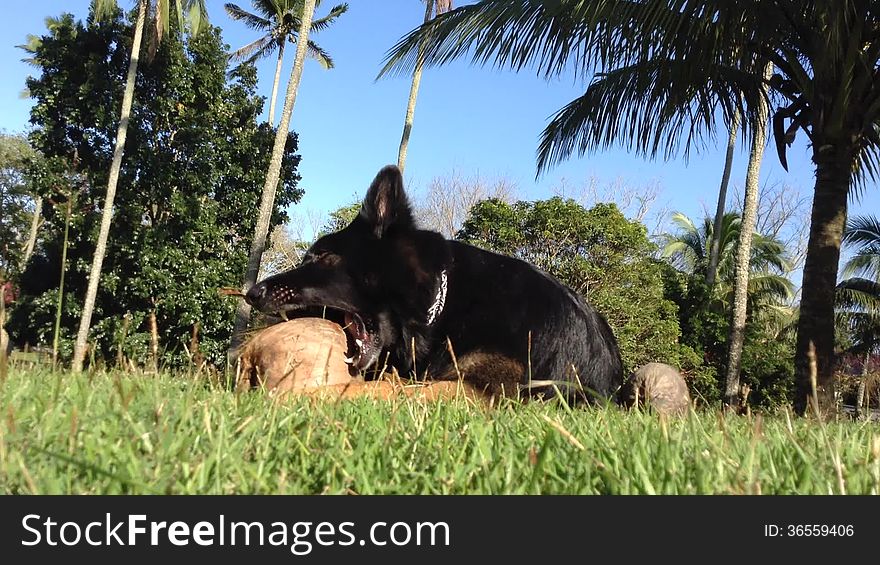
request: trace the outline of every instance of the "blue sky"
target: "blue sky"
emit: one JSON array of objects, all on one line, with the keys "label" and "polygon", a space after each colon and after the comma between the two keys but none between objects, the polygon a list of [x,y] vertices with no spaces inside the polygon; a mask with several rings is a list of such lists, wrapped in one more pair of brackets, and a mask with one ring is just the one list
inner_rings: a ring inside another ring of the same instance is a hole
[{"label": "blue sky", "polygon": [[[574,186],[593,176],[604,182],[622,181],[634,187],[657,182],[662,190],[658,203],[698,218],[704,208],[714,210],[727,134],[716,144],[686,160],[646,160],[618,148],[569,159],[535,180],[535,153],[539,135],[551,115],[582,91],[582,85],[573,79],[547,81],[527,72],[522,73],[474,67],[462,62],[442,68],[427,69],[422,80],[405,174],[410,187],[422,187],[435,177],[449,174],[454,170],[465,176],[504,177],[516,183],[521,199],[548,198],[562,179]],[[405,77],[374,80],[386,51],[405,33],[420,23],[425,9],[418,0],[349,0],[350,9],[332,28],[311,37],[333,56],[337,67],[327,72],[310,60],[305,69],[290,127],[300,135],[301,172],[305,198],[294,210],[302,215],[306,209],[324,213],[361,197],[373,176],[383,164],[395,162],[410,83]],[[9,2],[0,21],[0,76],[7,77],[0,84],[0,130],[15,132],[26,131],[30,102],[19,98],[25,78],[33,70],[20,61],[23,53],[14,46],[24,42],[26,33],[43,33],[45,16],[68,11],[83,19],[87,16],[88,0]],[[789,154],[789,173],[782,169],[771,146],[765,156],[761,182],[786,183],[809,196],[813,186],[813,167],[802,135]],[[224,39],[233,49],[252,41],[256,33],[226,17],[221,0],[207,0],[210,22],[223,28]],[[878,212],[880,195],[872,182],[850,209],[851,214]],[[259,63],[260,91],[269,97],[275,62],[269,58]],[[732,184],[742,187],[747,157],[741,149],[734,164]],[[317,15],[323,15],[335,2],[327,0]],[[293,54],[290,50],[284,77],[288,76]],[[250,9],[249,0],[240,0],[237,4]],[[122,5],[130,8],[134,1],[121,0]]]}]

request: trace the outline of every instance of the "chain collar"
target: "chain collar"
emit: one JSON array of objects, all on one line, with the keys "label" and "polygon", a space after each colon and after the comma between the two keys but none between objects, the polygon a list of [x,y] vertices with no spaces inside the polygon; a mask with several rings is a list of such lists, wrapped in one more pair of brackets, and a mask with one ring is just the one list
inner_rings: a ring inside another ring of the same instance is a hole
[{"label": "chain collar", "polygon": [[433,303],[428,310],[427,325],[431,325],[443,311],[446,299],[448,279],[446,270],[442,270],[440,277],[440,283]]}]

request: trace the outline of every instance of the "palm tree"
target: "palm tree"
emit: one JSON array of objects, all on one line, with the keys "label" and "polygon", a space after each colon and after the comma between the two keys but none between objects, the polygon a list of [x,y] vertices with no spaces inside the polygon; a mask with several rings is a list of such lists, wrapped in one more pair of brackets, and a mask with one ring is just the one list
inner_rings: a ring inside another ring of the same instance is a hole
[{"label": "palm tree", "polygon": [[[718,280],[712,289],[712,296],[717,308],[726,310],[732,307],[738,248],[742,223],[740,215],[735,212],[727,212],[723,215],[720,233],[714,233],[714,221],[707,216],[699,227],[688,217],[681,213],[674,213],[671,219],[677,228],[676,233],[664,234],[661,256],[678,269],[690,275],[705,279],[708,274],[710,249],[716,235],[719,242]],[[750,271],[749,275],[748,298],[754,316],[758,317],[790,302],[794,294],[793,284],[786,276],[792,269],[784,246],[778,239],[753,232],[749,259]]]},{"label": "palm tree", "polygon": [[838,283],[837,292],[838,315],[846,325],[855,340],[851,352],[864,355],[861,378],[858,387],[856,407],[857,415],[861,410],[864,398],[867,373],[870,359],[880,348],[880,220],[874,216],[858,216],[849,221],[843,237],[845,243],[857,247],[856,253],[844,266],[843,275],[849,277]]},{"label": "palm tree", "polygon": [[[729,407],[735,407],[740,401],[740,375],[742,351],[744,345],[746,320],[748,305],[747,295],[749,283],[751,246],[752,236],[756,223],[758,199],[760,166],[763,158],[769,110],[766,98],[759,99],[758,118],[753,136],[746,178],[742,221],[737,248],[732,316],[728,337],[728,355],[724,404]],[[766,63],[763,78],[768,82],[773,72],[773,63]]]},{"label": "palm tree", "polygon": [[[304,0],[300,17],[300,25],[297,35],[298,40],[294,63],[288,83],[281,119],[276,134],[266,178],[262,192],[261,201],[242,291],[245,294],[256,281],[265,246],[269,223],[274,205],[275,194],[279,179],[284,149],[288,137],[289,125],[303,70],[311,25],[317,0]],[[230,361],[236,357],[250,318],[250,305],[242,300],[237,309],[232,338],[228,355]]]},{"label": "palm tree", "polygon": [[[419,49],[424,49],[423,65],[441,64],[471,54],[472,62],[516,69],[531,67],[548,78],[574,71],[580,78],[593,79],[584,94],[560,110],[545,128],[538,148],[538,172],[565,158],[621,142],[647,156],[670,156],[702,145],[721,119],[729,129],[734,112],[740,111],[746,138],[762,122],[759,109],[765,86],[770,88],[773,133],[779,158],[786,167],[786,150],[800,130],[809,137],[816,177],[796,343],[796,412],[804,414],[814,378],[822,412],[834,408],[834,302],[841,242],[850,191],[877,177],[880,137],[876,125],[880,119],[880,78],[876,73],[880,59],[880,3],[863,0],[748,0],[736,3],[725,0],[483,0],[432,19],[401,39],[390,51],[381,74],[413,70]],[[768,85],[761,74],[768,60],[777,67]]]},{"label": "palm tree", "polygon": [[[34,210],[31,222],[28,238],[25,244],[20,268],[24,270],[25,266],[29,260],[35,248],[37,235],[41,221],[41,217],[43,200],[42,196],[34,195]],[[42,44],[42,37],[32,34],[27,34],[25,43],[15,46],[26,52],[28,56],[21,59],[23,63],[36,67],[41,66],[38,54]],[[73,24],[73,14],[65,13],[58,17],[45,17],[44,22],[47,30],[51,36],[56,36],[59,29],[69,29],[76,33],[76,28]],[[30,98],[30,93],[26,87],[21,93],[21,98]]]},{"label": "palm tree", "polygon": [[[422,49],[418,52],[416,64],[413,72],[403,131],[399,147],[398,160],[398,168],[402,171],[404,170],[409,140],[412,128],[415,108],[423,67],[424,50]],[[425,23],[429,22],[435,16],[449,11],[452,7],[452,0],[424,0],[426,4],[424,18]]]},{"label": "palm tree", "polygon": [[[153,14],[157,41],[161,41],[163,33],[168,32],[170,21],[169,13],[172,0],[156,0],[155,5],[145,0],[137,0],[138,13],[135,25],[129,65],[126,80],[113,156],[103,208],[99,233],[92,264],[72,361],[72,369],[77,372],[82,370],[85,357],[88,334],[90,327],[112,217],[115,194],[122,162],[133,97],[141,44],[146,21],[149,13]],[[187,11],[187,20],[193,33],[198,33],[205,12],[204,0],[174,0],[178,19],[182,24],[184,20],[183,11]],[[117,8],[115,0],[94,0],[93,4],[96,17],[100,19],[108,15]]]},{"label": "palm tree", "polygon": [[[25,43],[15,46],[26,52],[28,56],[21,59],[22,62],[35,67],[39,67],[40,63],[38,55],[38,51],[42,45],[42,37],[34,34],[27,34]],[[47,16],[44,20],[44,25],[51,36],[56,36],[58,29],[73,29],[75,34],[75,26],[72,25],[73,19],[73,15],[69,13],[64,13],[57,17]],[[24,88],[20,94],[20,98],[26,99],[31,97],[28,89]]]},{"label": "palm tree", "polygon": [[[288,40],[295,44],[297,40],[297,32],[300,26],[300,16],[302,9],[302,0],[251,0],[255,13],[249,12],[232,3],[226,3],[224,6],[227,13],[232,19],[244,22],[249,28],[265,33],[262,37],[238,49],[231,54],[231,60],[250,63],[270,55],[277,49],[277,60],[268,115],[270,125],[274,125],[275,108],[282,67],[285,46]],[[313,21],[311,27],[311,33],[323,30],[333,23],[337,18],[348,10],[348,4],[342,4],[332,8],[328,15]],[[334,63],[329,54],[312,41],[308,41],[308,55],[314,59],[325,69],[333,69]],[[316,1],[316,9],[320,7],[321,1]]]},{"label": "palm tree", "polygon": [[[880,283],[880,220],[875,216],[856,216],[849,221],[843,237],[845,243],[858,248],[855,254],[844,266],[843,275],[849,277],[853,277],[852,280],[862,279]],[[867,302],[862,307],[871,306]],[[880,310],[875,313],[880,314]]]}]

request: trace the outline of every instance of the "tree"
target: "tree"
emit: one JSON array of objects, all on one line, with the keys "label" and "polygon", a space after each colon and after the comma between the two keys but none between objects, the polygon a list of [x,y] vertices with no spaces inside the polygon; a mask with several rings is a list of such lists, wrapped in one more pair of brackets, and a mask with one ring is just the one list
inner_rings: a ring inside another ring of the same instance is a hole
[{"label": "tree", "polygon": [[[538,172],[561,159],[620,142],[642,154],[670,156],[703,145],[720,117],[728,127],[738,111],[746,138],[762,123],[759,110],[765,86],[771,90],[773,132],[778,156],[786,167],[785,150],[800,130],[809,138],[816,172],[809,240],[805,263],[796,350],[796,412],[804,414],[814,379],[822,411],[833,410],[834,332],[834,300],[841,241],[850,191],[876,176],[880,141],[876,128],[880,116],[878,68],[880,47],[876,32],[880,23],[880,4],[858,0],[792,2],[788,0],[750,0],[742,3],[717,0],[560,0],[551,3],[540,0],[485,0],[453,10],[409,33],[390,51],[381,74],[412,70],[418,49],[424,49],[424,65],[441,64],[473,52],[472,62],[516,69],[532,67],[549,78],[571,72],[587,80],[597,71],[585,93],[558,112],[542,134],[538,152]],[[761,74],[768,61],[777,68],[768,85]]]},{"label": "tree", "polygon": [[[664,244],[662,254],[678,272],[666,274],[667,296],[677,304],[683,342],[696,350],[715,373],[702,381],[700,393],[708,400],[723,399],[726,389],[724,381],[719,395],[716,383],[719,376],[726,377],[730,352],[729,341],[738,250],[742,225],[740,213],[730,212],[724,214],[720,234],[714,234],[714,221],[708,216],[698,225],[681,213],[674,214],[671,221],[678,226],[677,232],[660,237]],[[775,408],[782,402],[790,403],[789,390],[793,382],[793,344],[789,332],[795,312],[791,305],[794,295],[794,286],[787,277],[791,267],[786,247],[777,237],[754,232],[752,238],[747,298],[747,322],[743,329],[743,348],[741,356],[742,380],[752,391],[746,400],[755,407]],[[709,286],[706,280],[711,245],[716,236],[719,242],[719,261],[716,284]],[[745,398],[737,395],[736,402]]]},{"label": "tree", "polygon": [[423,193],[417,196],[415,205],[418,210],[417,216],[422,228],[436,231],[451,239],[459,230],[473,207],[482,200],[495,199],[511,204],[515,199],[516,185],[508,179],[500,178],[489,180],[482,178],[479,174],[468,177],[464,177],[455,170],[448,175],[432,179]]},{"label": "tree", "polygon": [[[792,270],[785,247],[777,238],[753,232],[749,253],[750,270],[748,291],[749,303],[754,316],[761,318],[760,310],[786,304],[794,297],[794,286],[786,276]],[[706,281],[709,265],[710,248],[715,237],[713,220],[707,216],[699,227],[690,218],[680,213],[674,213],[671,219],[678,229],[675,233],[663,234],[661,256],[678,269],[689,275]],[[719,247],[718,279],[714,286],[710,287],[711,295],[718,308],[726,312],[732,307],[737,258],[742,224],[741,216],[735,212],[728,212],[723,215],[721,232],[717,236]]]},{"label": "tree", "polygon": [[630,370],[648,361],[660,361],[692,369],[698,362],[692,350],[679,344],[679,329],[675,304],[664,297],[663,265],[652,258],[655,248],[648,239],[645,227],[638,222],[627,220],[614,204],[599,204],[588,210],[572,200],[555,197],[544,201],[510,203],[497,199],[488,199],[473,206],[456,238],[484,248],[514,256],[527,261],[550,273],[587,298],[594,307],[606,317],[618,341],[625,366]]},{"label": "tree", "polygon": [[328,219],[318,232],[317,237],[338,231],[350,224],[359,213],[362,207],[361,201],[355,201],[350,204],[339,208],[331,212]]},{"label": "tree", "polygon": [[[282,158],[288,138],[289,123],[295,103],[299,84],[302,75],[310,31],[316,0],[304,0],[302,8],[296,53],[294,63],[288,83],[281,120],[277,130],[263,188],[254,234],[251,244],[249,258],[241,291],[246,293],[256,281],[265,247],[275,199],[275,195],[282,165]],[[234,329],[228,355],[230,361],[235,357],[244,338],[244,333],[248,325],[251,311],[250,305],[242,299],[237,309]]]},{"label": "tree", "polygon": [[24,173],[28,161],[37,156],[23,135],[0,134],[0,284],[4,283],[14,276],[20,273],[28,259],[33,247],[30,236],[32,231],[35,203],[27,185]]},{"label": "tree", "polygon": [[[249,12],[232,3],[226,3],[224,6],[227,13],[232,19],[244,22],[249,28],[265,33],[262,37],[234,51],[231,56],[232,60],[252,63],[261,58],[271,55],[277,49],[277,60],[268,115],[270,124],[274,124],[275,108],[286,42],[296,44],[298,31],[301,24],[302,0],[251,0],[256,13]],[[328,15],[313,21],[310,28],[313,33],[329,27],[337,18],[348,10],[348,4],[334,6]],[[307,54],[319,63],[325,69],[332,69],[334,64],[329,54],[312,41],[308,41],[308,49]],[[317,0],[315,9],[320,7],[321,1]]]},{"label": "tree", "polygon": [[[251,210],[256,209],[275,131],[266,123],[257,123],[264,101],[256,92],[256,72],[252,65],[240,66],[227,75],[228,57],[217,28],[206,26],[198,36],[167,35],[152,58],[139,65],[137,87],[142,95],[133,100],[126,157],[121,166],[117,204],[111,228],[115,236],[108,240],[102,281],[95,303],[95,324],[90,335],[97,363],[115,358],[149,366],[155,361],[177,367],[202,358],[209,364],[223,367],[234,318],[234,302],[218,295],[217,288],[236,286],[247,261],[247,248],[256,223]],[[45,166],[29,168],[26,178],[35,192],[44,196],[42,242],[23,277],[21,296],[9,328],[21,343],[49,345],[59,289],[66,201],[64,197],[71,185],[72,155],[78,155],[82,188],[72,209],[59,348],[61,359],[70,359],[100,221],[121,96],[131,45],[118,39],[132,34],[119,13],[112,17],[76,24],[57,38],[45,37],[38,56],[45,62],[40,75],[27,81],[35,102],[31,115],[31,143],[47,156]],[[299,199],[295,134],[288,134],[277,198],[270,225],[278,225],[286,219],[284,208]],[[194,331],[198,336],[198,356],[192,351]],[[155,321],[155,337],[149,326]]]},{"label": "tree", "polygon": [[[749,162],[746,177],[742,221],[737,248],[734,285],[734,295],[731,324],[728,339],[728,356],[724,402],[728,407],[738,407],[740,400],[740,378],[741,360],[745,336],[746,317],[748,306],[747,297],[749,282],[752,235],[754,230],[758,205],[759,177],[761,163],[763,158],[769,109],[766,99],[761,98],[759,102],[757,122],[752,139]],[[764,79],[769,82],[773,71],[773,64],[768,62],[765,66]]]},{"label": "tree", "polygon": [[[147,0],[138,0],[138,9],[123,97],[112,162],[108,179],[101,225],[94,255],[71,368],[75,371],[81,371],[85,359],[88,336],[108,238],[120,168],[122,163],[133,96],[142,39],[148,12],[151,7]],[[178,18],[182,20],[182,13],[185,3],[188,8],[189,20],[193,32],[197,32],[204,9],[203,0],[175,0]],[[156,23],[157,41],[161,41],[163,33],[168,30],[170,20],[169,16],[170,0],[157,0],[154,19]],[[116,9],[116,0],[95,0],[95,15],[100,18]]]},{"label": "tree", "polygon": [[[843,237],[845,243],[856,248],[855,254],[844,266],[843,273],[852,283],[851,287],[856,293],[865,292],[857,288],[856,280],[869,281],[880,283],[880,220],[875,216],[857,216],[849,221]],[[870,313],[880,314],[876,304],[868,300],[859,300],[857,294],[853,302]]]},{"label": "tree", "polygon": [[[41,37],[33,34],[27,34],[25,43],[15,46],[23,50],[28,55],[20,60],[32,66],[38,66],[39,63],[36,54],[41,44]],[[65,13],[57,17],[48,16],[44,20],[45,25],[49,34],[53,34],[55,30],[70,24],[73,20],[73,15],[69,13]],[[20,98],[29,98],[31,93],[25,88],[20,94]]]},{"label": "tree", "polygon": [[845,243],[856,248],[855,255],[844,265],[843,274],[848,277],[840,282],[837,287],[837,297],[838,315],[842,320],[852,337],[853,342],[848,351],[862,356],[862,373],[859,381],[856,404],[857,414],[862,410],[868,369],[872,355],[880,352],[880,222],[876,216],[858,216],[849,221],[843,237]]},{"label": "tree", "polygon": [[[423,49],[420,49],[417,55],[417,59],[413,70],[410,90],[405,117],[405,121],[399,148],[397,167],[402,171],[404,170],[409,142],[413,124],[414,114],[423,67],[424,53]],[[428,22],[434,17],[448,11],[452,8],[452,0],[424,0],[425,6],[424,23]]]},{"label": "tree", "polygon": [[259,275],[261,279],[289,270],[299,264],[308,247],[308,243],[293,233],[289,224],[276,226],[271,232],[270,243],[264,254]]}]

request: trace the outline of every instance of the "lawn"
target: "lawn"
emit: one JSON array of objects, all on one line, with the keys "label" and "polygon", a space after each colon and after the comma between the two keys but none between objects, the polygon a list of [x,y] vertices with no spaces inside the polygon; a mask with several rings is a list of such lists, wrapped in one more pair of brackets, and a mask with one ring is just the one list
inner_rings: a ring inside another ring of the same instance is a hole
[{"label": "lawn", "polygon": [[261,392],[237,393],[203,379],[182,375],[153,376],[119,372],[80,375],[12,369],[0,389],[0,493],[164,493],[173,494],[284,493],[359,493],[478,494],[495,493],[646,494],[750,493],[877,494],[880,490],[880,424],[842,421],[823,424],[782,414],[742,417],[707,410],[694,412],[684,419],[665,421],[650,413],[626,412],[614,407],[572,409],[556,403],[506,404],[490,409],[455,400],[441,402],[348,400],[337,403],[305,399],[276,403]]}]

